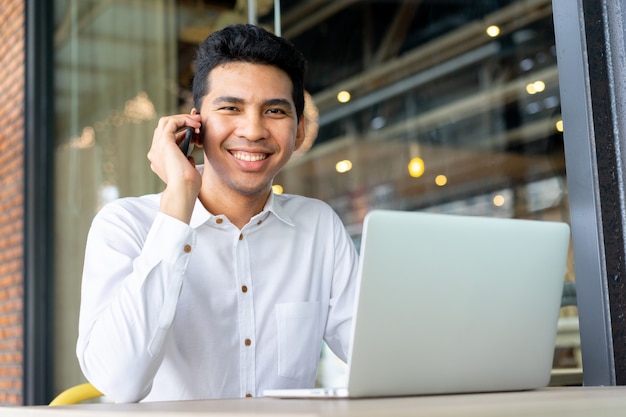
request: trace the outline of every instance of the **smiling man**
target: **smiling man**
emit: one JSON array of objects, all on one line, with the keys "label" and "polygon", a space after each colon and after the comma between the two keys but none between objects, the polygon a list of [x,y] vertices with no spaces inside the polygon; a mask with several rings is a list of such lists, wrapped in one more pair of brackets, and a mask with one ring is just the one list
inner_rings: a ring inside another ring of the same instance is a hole
[{"label": "smiling man", "polygon": [[[77,356],[86,378],[110,399],[121,402],[195,399],[255,396],[270,388],[313,387],[323,339],[342,360],[347,357],[358,259],[354,245],[337,215],[324,202],[301,196],[272,194],[273,179],[303,142],[306,127],[303,114],[305,59],[289,42],[253,25],[232,25],[209,36],[198,48],[193,88],[195,108],[191,113],[160,118],[148,154],[152,169],[167,185],[161,194],[119,199],[105,206],[94,219],[87,241],[84,266]],[[204,149],[204,166],[198,167],[178,149],[186,127],[195,130],[194,143]]]}]

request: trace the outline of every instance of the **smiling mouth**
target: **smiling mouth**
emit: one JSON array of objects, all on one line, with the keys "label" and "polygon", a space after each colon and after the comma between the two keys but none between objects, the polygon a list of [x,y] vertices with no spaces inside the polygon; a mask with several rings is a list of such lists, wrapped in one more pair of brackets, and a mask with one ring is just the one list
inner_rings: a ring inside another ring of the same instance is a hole
[{"label": "smiling mouth", "polygon": [[232,152],[231,154],[233,155],[235,159],[236,159],[247,162],[254,162],[264,160],[266,159],[268,155],[263,153],[258,153],[238,152]]}]

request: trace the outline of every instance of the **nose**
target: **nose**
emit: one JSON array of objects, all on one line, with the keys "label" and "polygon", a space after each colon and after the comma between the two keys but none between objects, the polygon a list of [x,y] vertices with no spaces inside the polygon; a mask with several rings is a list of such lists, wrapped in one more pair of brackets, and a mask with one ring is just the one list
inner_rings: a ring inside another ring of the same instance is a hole
[{"label": "nose", "polygon": [[254,142],[259,140],[266,139],[269,135],[269,131],[265,123],[263,115],[256,112],[250,112],[245,114],[245,116],[241,118],[237,131],[238,136]]}]

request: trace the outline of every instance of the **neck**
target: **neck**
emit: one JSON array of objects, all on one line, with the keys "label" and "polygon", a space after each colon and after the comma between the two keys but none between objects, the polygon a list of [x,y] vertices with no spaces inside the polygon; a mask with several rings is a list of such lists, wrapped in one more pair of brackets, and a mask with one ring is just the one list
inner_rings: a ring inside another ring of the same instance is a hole
[{"label": "neck", "polygon": [[262,211],[269,197],[271,189],[266,192],[249,195],[243,195],[232,190],[221,191],[215,192],[215,188],[203,187],[200,192],[199,197],[200,201],[207,210],[215,215],[224,215],[236,226],[240,229],[249,222],[252,217]]}]

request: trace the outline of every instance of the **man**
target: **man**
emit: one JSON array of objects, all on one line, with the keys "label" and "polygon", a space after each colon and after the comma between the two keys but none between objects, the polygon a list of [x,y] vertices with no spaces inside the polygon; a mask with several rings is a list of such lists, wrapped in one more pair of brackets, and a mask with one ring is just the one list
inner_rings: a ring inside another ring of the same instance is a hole
[{"label": "man", "polygon": [[[167,184],[162,194],[120,199],[104,207],[95,217],[87,241],[84,268],[77,354],[83,373],[95,387],[116,402],[260,396],[268,388],[313,387],[323,339],[345,361],[348,349],[358,255],[338,216],[322,201],[291,195],[276,195],[271,192],[272,180],[302,143],[305,134],[303,81],[306,61],[290,43],[252,25],[233,25],[211,35],[198,49],[193,90],[197,112],[160,118],[148,156],[152,169]],[[203,148],[205,164],[199,168],[178,149],[187,127],[195,129],[195,145]]]}]

